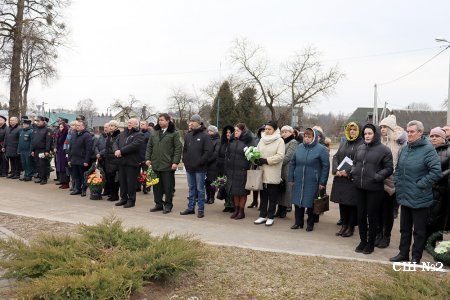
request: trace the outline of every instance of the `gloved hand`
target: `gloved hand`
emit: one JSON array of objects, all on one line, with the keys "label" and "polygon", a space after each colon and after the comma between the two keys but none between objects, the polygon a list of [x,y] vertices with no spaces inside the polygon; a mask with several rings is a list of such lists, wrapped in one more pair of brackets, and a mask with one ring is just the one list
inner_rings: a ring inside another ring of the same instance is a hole
[{"label": "gloved hand", "polygon": [[269,164],[268,163],[267,159],[263,158],[260,158],[258,161],[258,165],[261,166],[265,164]]}]

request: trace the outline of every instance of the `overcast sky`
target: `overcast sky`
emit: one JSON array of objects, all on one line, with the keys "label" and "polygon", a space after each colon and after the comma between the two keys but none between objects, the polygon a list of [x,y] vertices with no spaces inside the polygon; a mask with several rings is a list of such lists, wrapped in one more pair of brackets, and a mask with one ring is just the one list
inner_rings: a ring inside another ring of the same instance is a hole
[{"label": "overcast sky", "polygon": [[[47,108],[74,108],[78,100],[89,98],[94,100],[100,112],[104,112],[114,99],[127,99],[130,94],[151,105],[158,111],[166,110],[171,87],[183,87],[192,94],[200,94],[200,90],[210,82],[222,78],[235,71],[229,60],[229,51],[234,38],[244,37],[262,46],[275,67],[295,52],[311,44],[322,52],[324,64],[338,64],[347,77],[339,84],[335,94],[309,107],[306,111],[319,112],[351,113],[357,106],[373,106],[373,84],[389,81],[407,73],[423,63],[442,49],[434,39],[438,35],[450,40],[450,1],[355,1],[320,0],[312,1],[233,0],[221,1],[193,0],[189,1],[99,0],[73,0],[72,5],[64,12],[71,32],[69,48],[61,50],[58,65],[59,77],[48,86],[33,84],[29,98],[38,103],[47,102]],[[385,100],[391,109],[402,108],[412,102],[427,102],[436,110],[447,97],[450,49],[413,74],[393,83],[379,86],[381,106]]]}]

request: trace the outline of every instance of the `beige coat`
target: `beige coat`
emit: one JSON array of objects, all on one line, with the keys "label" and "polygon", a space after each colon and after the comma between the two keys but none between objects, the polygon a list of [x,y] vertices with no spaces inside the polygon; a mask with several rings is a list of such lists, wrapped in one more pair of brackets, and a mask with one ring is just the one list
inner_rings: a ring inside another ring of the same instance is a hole
[{"label": "beige coat", "polygon": [[261,158],[267,159],[268,163],[260,167],[263,171],[263,183],[270,184],[279,184],[281,181],[281,172],[283,160],[285,153],[285,145],[283,139],[281,138],[279,130],[277,130],[271,135],[267,135],[263,132],[260,140],[258,144],[257,148],[261,153]]},{"label": "beige coat", "polygon": [[[387,137],[382,137],[382,143],[388,147],[391,151],[393,157],[394,173],[396,167],[400,151],[403,146],[406,142],[406,132],[400,126],[396,126],[393,132],[391,128],[389,128]],[[392,196],[395,192],[395,187],[393,174],[384,180],[384,189],[388,194]]]}]

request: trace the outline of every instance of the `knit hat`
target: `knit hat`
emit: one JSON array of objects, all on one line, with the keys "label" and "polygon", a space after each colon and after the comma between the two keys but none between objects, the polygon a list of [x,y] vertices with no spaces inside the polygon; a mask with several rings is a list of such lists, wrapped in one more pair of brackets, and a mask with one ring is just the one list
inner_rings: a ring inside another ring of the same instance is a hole
[{"label": "knit hat", "polygon": [[390,115],[385,118],[378,124],[381,126],[385,126],[389,128],[393,131],[394,131],[397,125],[396,120],[396,119],[395,115]]},{"label": "knit hat", "polygon": [[200,115],[196,114],[192,116],[191,115],[190,121],[195,122],[199,124],[203,123],[202,122],[202,117],[201,119]]},{"label": "knit hat", "polygon": [[446,133],[444,129],[440,127],[437,127],[433,128],[430,132],[430,136],[432,135],[436,135],[442,137],[444,139],[446,139]]},{"label": "knit hat", "polygon": [[210,125],[207,129],[207,131],[210,131],[214,133],[214,134],[218,133],[218,128],[216,126],[212,125]]},{"label": "knit hat", "polygon": [[7,119],[5,116],[1,115],[0,114],[0,118],[4,120],[5,122]]},{"label": "knit hat", "polygon": [[294,130],[291,126],[287,125],[285,125],[281,128],[281,132],[286,131],[292,132],[293,134]]}]

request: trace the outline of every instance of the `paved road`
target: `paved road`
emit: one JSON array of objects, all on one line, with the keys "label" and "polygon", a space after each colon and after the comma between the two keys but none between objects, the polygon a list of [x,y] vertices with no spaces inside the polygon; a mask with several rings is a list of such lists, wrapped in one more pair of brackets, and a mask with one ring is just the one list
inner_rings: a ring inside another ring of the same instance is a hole
[{"label": "paved road", "polygon": [[[223,201],[216,200],[214,204],[206,206],[205,218],[199,220],[195,215],[183,216],[179,215],[180,211],[184,210],[186,206],[187,187],[185,175],[176,175],[176,192],[174,202],[174,208],[171,214],[150,213],[149,209],[154,206],[152,194],[144,195],[139,192],[136,207],[127,209],[116,207],[109,201],[91,201],[89,197],[71,196],[65,191],[59,189],[54,185],[52,179],[47,185],[43,186],[29,182],[0,178],[0,212],[72,223],[82,223],[92,224],[100,221],[102,217],[114,212],[123,220],[125,226],[142,226],[159,235],[169,232],[180,234],[191,233],[204,241],[212,244],[243,247],[262,250],[308,255],[315,255],[355,260],[372,260],[382,262],[387,262],[389,257],[396,255],[398,251],[399,233],[398,218],[395,223],[390,247],[386,249],[375,248],[375,252],[370,255],[355,253],[354,249],[359,241],[358,235],[348,238],[336,237],[335,233],[338,229],[336,223],[339,214],[337,205],[332,202],[330,211],[321,216],[320,223],[316,224],[313,232],[307,232],[303,230],[291,230],[290,227],[293,223],[293,213],[289,213],[286,219],[276,219],[273,227],[266,227],[262,225],[254,225],[253,221],[258,217],[258,209],[246,209],[246,218],[242,220],[231,220],[228,213],[222,213]],[[432,260],[430,256],[424,253],[424,261]]]}]

